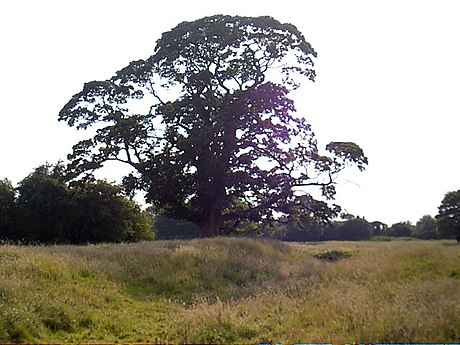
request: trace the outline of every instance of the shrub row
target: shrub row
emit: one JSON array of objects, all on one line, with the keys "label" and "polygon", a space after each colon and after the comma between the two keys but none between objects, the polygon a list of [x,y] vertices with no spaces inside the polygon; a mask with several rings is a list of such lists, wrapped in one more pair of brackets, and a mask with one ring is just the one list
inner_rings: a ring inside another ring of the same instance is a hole
[{"label": "shrub row", "polygon": [[20,182],[15,189],[8,180],[0,180],[0,240],[29,243],[65,243],[76,244],[110,242],[124,242],[144,240],[153,238],[151,215],[141,210],[139,205],[125,196],[122,187],[98,180],[87,181],[72,185],[66,182],[63,170],[59,165],[53,166],[45,165],[40,167]]}]

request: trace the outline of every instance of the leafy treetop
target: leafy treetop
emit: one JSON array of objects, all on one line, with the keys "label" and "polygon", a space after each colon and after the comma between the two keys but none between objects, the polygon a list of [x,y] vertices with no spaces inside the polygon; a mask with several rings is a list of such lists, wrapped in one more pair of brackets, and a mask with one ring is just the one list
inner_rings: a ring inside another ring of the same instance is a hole
[{"label": "leafy treetop", "polygon": [[306,187],[317,186],[327,200],[335,196],[334,176],[348,165],[353,164],[362,170],[368,161],[359,146],[353,143],[334,142],[327,146],[328,156],[319,153],[314,135],[305,119],[295,113],[294,103],[288,96],[289,92],[299,87],[301,79],[315,80],[314,60],[317,54],[294,25],[281,23],[270,17],[249,18],[218,15],[191,22],[184,22],[163,35],[157,42],[153,55],[146,59],[132,62],[108,80],[90,82],[63,107],[58,118],[80,129],[95,128],[95,136],[76,144],[69,156],[71,176],[90,175],[109,161],[117,161],[132,165],[134,172],[124,178],[124,184],[129,190],[144,189],[147,193],[147,200],[171,216],[188,220],[198,225],[204,236],[214,236],[242,221],[265,222],[275,219],[292,222],[300,217],[305,221],[329,219],[337,214],[339,207],[314,198],[306,191]]},{"label": "leafy treetop", "polygon": [[456,235],[458,241],[460,244],[460,190],[456,191],[448,192],[444,197],[438,209],[438,214],[436,218],[438,222],[438,227],[441,234],[448,235]]}]

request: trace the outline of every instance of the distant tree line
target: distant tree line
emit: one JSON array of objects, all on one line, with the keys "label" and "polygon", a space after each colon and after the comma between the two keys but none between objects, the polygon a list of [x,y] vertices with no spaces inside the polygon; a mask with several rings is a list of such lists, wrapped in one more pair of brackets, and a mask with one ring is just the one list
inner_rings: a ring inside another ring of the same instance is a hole
[{"label": "distant tree line", "polygon": [[388,239],[392,237],[401,238],[438,239],[444,238],[451,239],[456,238],[457,242],[460,243],[460,190],[446,193],[438,209],[438,213],[434,219],[431,215],[426,215],[419,219],[414,226],[409,221],[395,223],[389,227],[384,223],[379,221],[369,222],[363,218],[358,217],[348,214],[343,215],[344,220],[332,222],[325,224],[307,224],[303,226],[298,226],[278,224],[272,228],[262,231],[263,235],[289,241],[313,241],[336,240],[355,240]]},{"label": "distant tree line", "polygon": [[109,242],[127,242],[153,239],[152,218],[147,212],[141,210],[138,204],[125,197],[122,187],[99,180],[93,180],[79,183],[73,185],[67,182],[63,166],[58,165],[43,165],[37,168],[28,176],[21,181],[15,189],[8,179],[0,180],[0,240],[24,243],[60,243],[79,244]]},{"label": "distant tree line", "polygon": [[[296,226],[290,223],[276,222],[269,227],[261,227],[256,224],[248,222],[234,227],[230,234],[234,235],[253,236],[258,235],[286,241],[326,241],[331,240],[342,241],[388,240],[395,238],[439,239],[452,238],[456,235],[451,230],[440,227],[439,221],[429,215],[425,215],[414,225],[407,221],[395,223],[390,226],[380,221],[370,222],[363,218],[347,215],[346,219],[323,224],[317,223],[312,223]],[[194,224],[185,220],[174,219],[164,212],[155,215],[152,208],[150,208],[155,220],[154,229],[156,239],[188,239],[200,236],[199,228]]]},{"label": "distant tree line", "polygon": [[382,222],[378,221],[370,222],[363,218],[347,215],[346,219],[342,221],[335,221],[328,224],[308,224],[304,226],[295,226],[288,224],[278,224],[272,228],[264,229],[261,235],[287,241],[320,241],[335,240],[360,241],[376,239],[407,238],[431,239],[452,238],[453,236],[452,232],[440,227],[439,221],[428,215],[423,216],[414,226],[409,222],[399,222],[389,226]]}]

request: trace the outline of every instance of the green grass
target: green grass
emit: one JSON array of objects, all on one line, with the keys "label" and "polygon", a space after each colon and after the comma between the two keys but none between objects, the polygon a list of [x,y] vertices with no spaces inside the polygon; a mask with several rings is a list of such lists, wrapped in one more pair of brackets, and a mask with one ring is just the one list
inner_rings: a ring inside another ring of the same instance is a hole
[{"label": "green grass", "polygon": [[183,241],[164,241],[129,244],[91,246],[49,246],[37,247],[0,245],[0,342],[72,343],[252,343],[273,341],[278,343],[325,342],[341,343],[424,342],[460,342],[460,248],[451,241],[333,242],[305,244],[290,244],[271,241],[237,238],[218,238]]}]

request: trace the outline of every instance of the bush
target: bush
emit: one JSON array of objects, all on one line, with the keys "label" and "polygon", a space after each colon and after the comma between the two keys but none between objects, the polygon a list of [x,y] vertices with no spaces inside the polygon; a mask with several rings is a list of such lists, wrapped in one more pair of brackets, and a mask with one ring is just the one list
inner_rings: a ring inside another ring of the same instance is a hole
[{"label": "bush", "polygon": [[73,190],[79,205],[75,211],[79,213],[78,230],[74,231],[72,235],[72,243],[122,242],[131,242],[135,241],[153,239],[152,224],[152,219],[146,212],[141,210],[139,206],[133,201],[126,198],[123,194],[123,190],[121,186],[116,186],[103,181],[96,181],[83,184]]},{"label": "bush", "polygon": [[18,216],[17,227],[17,232],[13,239],[29,242],[52,243],[57,243],[66,242],[68,236],[76,225],[75,211],[77,206],[71,192],[62,179],[58,178],[55,170],[48,166],[43,166],[38,168],[31,174],[20,182],[18,187],[17,212]]},{"label": "bush", "polygon": [[141,209],[135,202],[126,198],[122,187],[114,185],[104,181],[94,181],[77,184],[71,187],[66,182],[62,166],[45,165],[38,168],[30,175],[21,181],[17,190],[16,211],[18,216],[17,231],[14,235],[10,235],[8,239],[24,241],[30,243],[65,243],[78,244],[108,242],[128,242],[153,239],[152,220],[149,214]]}]

